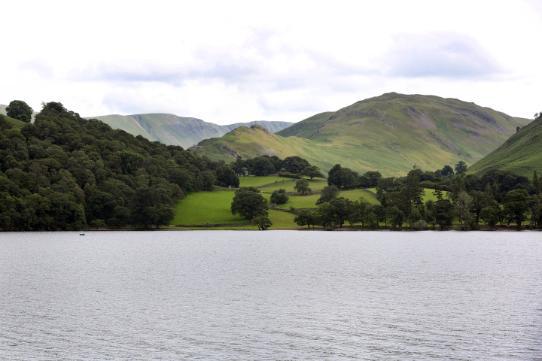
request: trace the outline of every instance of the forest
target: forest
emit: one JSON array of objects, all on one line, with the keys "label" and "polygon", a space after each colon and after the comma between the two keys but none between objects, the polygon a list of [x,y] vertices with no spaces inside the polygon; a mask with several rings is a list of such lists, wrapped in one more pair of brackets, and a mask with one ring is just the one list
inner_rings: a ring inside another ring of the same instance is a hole
[{"label": "forest", "polygon": [[[481,176],[467,173],[467,165],[461,161],[456,164],[455,169],[448,165],[434,172],[425,172],[419,169],[413,169],[404,177],[382,178],[379,172],[368,172],[360,176],[352,170],[336,165],[329,171],[328,180],[329,186],[323,189],[316,209],[299,210],[295,220],[298,225],[310,227],[320,226],[326,229],[342,228],[345,223],[362,228],[372,229],[387,228],[396,230],[405,228],[415,230],[435,229],[446,230],[451,228],[461,230],[493,229],[512,226],[516,229],[529,228],[533,229],[542,228],[542,187],[536,171],[531,179],[504,171],[491,171]],[[370,204],[362,200],[354,201],[337,196],[340,189],[356,188],[376,187],[376,195],[380,204]],[[423,201],[424,190],[432,190],[436,200]]]},{"label": "forest", "polygon": [[32,111],[23,101],[13,101],[7,109],[7,116],[0,116],[0,230],[8,231],[59,230],[77,230],[89,227],[96,228],[137,227],[146,228],[168,225],[173,216],[173,205],[188,192],[211,190],[215,184],[223,186],[238,186],[239,180],[231,168],[223,164],[198,157],[178,146],[168,146],[147,140],[140,136],[135,137],[121,130],[114,130],[100,121],[84,119],[74,112],[66,109],[61,103],[51,102],[43,105],[43,109],[35,115],[35,120],[30,122]]}]

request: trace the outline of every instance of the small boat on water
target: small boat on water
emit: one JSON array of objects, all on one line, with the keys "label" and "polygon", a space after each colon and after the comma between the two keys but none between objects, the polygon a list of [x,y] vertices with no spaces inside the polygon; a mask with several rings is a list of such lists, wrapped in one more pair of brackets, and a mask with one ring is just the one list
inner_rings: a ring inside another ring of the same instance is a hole
[{"label": "small boat on water", "polygon": [[78,235],[82,236],[85,236],[85,233],[81,233]]}]

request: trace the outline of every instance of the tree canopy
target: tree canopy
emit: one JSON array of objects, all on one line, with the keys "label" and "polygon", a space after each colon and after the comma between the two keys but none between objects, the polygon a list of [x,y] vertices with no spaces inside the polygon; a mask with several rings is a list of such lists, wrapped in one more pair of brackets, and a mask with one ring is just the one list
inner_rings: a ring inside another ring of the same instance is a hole
[{"label": "tree canopy", "polygon": [[33,110],[27,103],[21,100],[14,100],[9,103],[6,109],[6,114],[10,117],[28,123],[30,122],[32,118]]},{"label": "tree canopy", "polygon": [[23,128],[14,126],[4,119],[0,119],[0,211],[0,230],[76,230],[88,227],[154,227],[170,223],[173,205],[188,192],[212,189],[216,181],[226,185],[237,183],[226,165],[198,157],[180,147],[164,145],[131,135],[121,130],[114,130],[100,121],[83,119],[77,113],[67,110],[60,102],[45,103],[42,110],[36,115],[34,123],[28,123]]}]

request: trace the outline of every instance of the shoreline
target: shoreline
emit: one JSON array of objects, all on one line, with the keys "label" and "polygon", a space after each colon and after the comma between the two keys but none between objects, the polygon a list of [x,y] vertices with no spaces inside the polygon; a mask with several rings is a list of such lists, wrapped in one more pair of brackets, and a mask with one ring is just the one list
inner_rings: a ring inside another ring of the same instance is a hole
[{"label": "shoreline", "polygon": [[408,229],[401,229],[397,230],[389,229],[362,229],[351,227],[345,227],[337,229],[328,230],[321,228],[310,229],[304,228],[278,228],[262,231],[255,228],[230,228],[226,227],[222,228],[216,227],[211,228],[197,227],[163,227],[154,229],[136,228],[102,228],[79,230],[52,230],[16,231],[1,231],[0,234],[17,233],[65,233],[69,232],[76,233],[80,233],[83,237],[85,232],[182,232],[205,231],[214,231],[218,232],[223,231],[248,232],[278,232],[282,231],[297,232],[324,232],[328,233],[343,232],[361,232],[359,233],[367,232],[376,233],[374,232],[405,233],[419,233],[423,232],[446,233],[454,232],[457,233],[474,233],[478,232],[491,233],[507,233],[530,232],[542,232],[542,229],[527,228],[519,230],[505,227],[494,229],[483,229],[471,230],[449,229],[445,230],[431,229],[418,230]]}]

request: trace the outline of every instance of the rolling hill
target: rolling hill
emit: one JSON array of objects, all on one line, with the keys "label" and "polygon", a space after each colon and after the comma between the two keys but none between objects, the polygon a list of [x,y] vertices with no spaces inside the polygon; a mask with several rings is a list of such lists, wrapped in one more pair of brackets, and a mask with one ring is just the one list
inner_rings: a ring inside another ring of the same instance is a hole
[{"label": "rolling hill", "polygon": [[469,169],[469,173],[474,173],[483,174],[493,169],[510,171],[517,174],[526,176],[530,178],[535,170],[542,175],[542,117],[540,117],[521,129],[498,148],[476,163]]},{"label": "rolling hill", "polygon": [[292,123],[271,121],[257,121],[246,123],[237,123],[229,125],[219,125],[212,123],[206,122],[200,119],[188,117],[180,117],[172,114],[156,113],[154,114],[114,115],[110,115],[91,117],[102,121],[116,129],[121,129],[133,135],[140,135],[150,140],[159,142],[170,145],[179,145],[187,148],[207,138],[219,137],[236,128],[243,126],[249,126],[257,124],[267,129],[272,132],[276,132],[288,127]]},{"label": "rolling hill", "polygon": [[298,155],[327,170],[337,162],[358,171],[378,170],[387,175],[403,174],[414,166],[424,169],[431,170],[463,160],[469,164],[473,164],[505,142],[515,131],[516,127],[526,125],[530,120],[510,116],[475,104],[454,99],[447,99],[434,96],[389,93],[358,102],[334,112],[320,113],[273,134],[257,127],[237,129],[220,138],[206,140],[191,149],[195,152],[213,159],[232,160],[239,156],[246,158],[264,154],[280,156]]}]

